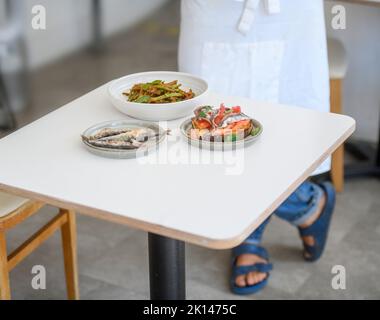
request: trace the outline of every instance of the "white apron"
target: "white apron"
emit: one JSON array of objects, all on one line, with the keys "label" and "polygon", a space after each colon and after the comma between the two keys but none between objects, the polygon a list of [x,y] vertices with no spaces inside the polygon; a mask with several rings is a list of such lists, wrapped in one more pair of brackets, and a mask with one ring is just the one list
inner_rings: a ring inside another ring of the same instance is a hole
[{"label": "white apron", "polygon": [[[179,52],[179,70],[201,76],[207,80],[212,91],[230,95],[247,97],[251,99],[304,107],[325,112],[329,112],[329,81],[323,0],[182,0],[181,15],[181,26]],[[315,175],[330,170],[330,158],[316,170]]]}]

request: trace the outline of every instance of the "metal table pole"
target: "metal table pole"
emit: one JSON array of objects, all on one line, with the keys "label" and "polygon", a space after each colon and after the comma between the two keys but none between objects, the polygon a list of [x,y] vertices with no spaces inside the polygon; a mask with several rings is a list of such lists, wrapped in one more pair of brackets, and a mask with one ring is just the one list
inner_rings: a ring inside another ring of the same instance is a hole
[{"label": "metal table pole", "polygon": [[2,126],[0,126],[0,129],[5,130],[12,130],[16,128],[16,121],[12,110],[11,109],[9,102],[5,85],[2,75],[0,73],[0,108],[3,108],[5,116],[7,117],[6,120],[6,124]]},{"label": "metal table pole", "polygon": [[102,52],[104,49],[103,37],[102,32],[102,5],[101,0],[92,0],[92,26],[93,36],[92,47],[95,52]]},{"label": "metal table pole", "polygon": [[367,143],[362,142],[350,143],[351,142],[346,143],[346,150],[349,152],[360,161],[360,163],[347,165],[345,168],[345,178],[366,177],[380,177],[380,116],[379,118],[379,122],[378,137],[377,146],[375,150]]},{"label": "metal table pole", "polygon": [[152,300],[183,300],[186,298],[185,277],[185,246],[184,242],[149,233],[148,235],[149,249],[150,290],[150,296]]}]

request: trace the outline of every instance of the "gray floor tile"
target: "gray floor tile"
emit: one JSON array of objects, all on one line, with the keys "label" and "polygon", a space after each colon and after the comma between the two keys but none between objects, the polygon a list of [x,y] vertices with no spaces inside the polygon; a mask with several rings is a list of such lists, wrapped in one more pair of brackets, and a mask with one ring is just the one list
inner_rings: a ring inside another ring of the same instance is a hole
[{"label": "gray floor tile", "polygon": [[145,233],[141,232],[135,232],[134,235],[120,242],[113,248],[102,255],[92,260],[88,258],[87,264],[81,266],[81,273],[93,278],[95,278],[110,284],[123,287],[137,293],[140,293],[148,295],[148,266],[147,243],[147,237]]}]

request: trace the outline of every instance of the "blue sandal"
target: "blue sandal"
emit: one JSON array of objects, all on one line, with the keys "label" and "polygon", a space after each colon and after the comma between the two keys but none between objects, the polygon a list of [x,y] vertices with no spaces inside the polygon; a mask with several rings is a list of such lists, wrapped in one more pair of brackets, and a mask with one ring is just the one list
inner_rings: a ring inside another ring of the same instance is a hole
[{"label": "blue sandal", "polygon": [[311,262],[318,260],[321,256],[324,250],[327,238],[332,215],[334,210],[335,204],[335,190],[331,183],[326,182],[320,185],[325,193],[326,197],[326,203],[324,208],[321,214],[317,220],[310,226],[306,228],[299,228],[299,233],[301,237],[310,236],[314,238],[315,243],[312,247],[304,243],[304,252],[310,256],[303,255],[305,260]]},{"label": "blue sandal", "polygon": [[[273,268],[272,264],[269,261],[269,257],[267,251],[263,248],[259,246],[252,244],[244,243],[237,247],[232,250],[232,265],[231,288],[232,292],[236,294],[243,295],[256,293],[265,287],[267,283],[269,277],[269,273]],[[246,274],[253,271],[262,272],[267,274],[266,278],[260,282],[250,286],[241,287],[237,286],[235,282],[237,276]],[[268,263],[257,263],[253,265],[243,266],[236,266],[236,260],[238,256],[243,254],[254,254],[268,261]]]}]

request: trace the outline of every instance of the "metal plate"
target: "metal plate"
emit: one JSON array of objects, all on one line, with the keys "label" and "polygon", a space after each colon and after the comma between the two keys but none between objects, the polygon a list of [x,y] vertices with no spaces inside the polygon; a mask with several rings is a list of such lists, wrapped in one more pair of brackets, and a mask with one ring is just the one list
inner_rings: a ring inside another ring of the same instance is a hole
[{"label": "metal plate", "polygon": [[181,133],[184,138],[188,141],[188,143],[192,145],[202,149],[206,149],[215,151],[219,150],[220,151],[225,151],[237,149],[246,147],[250,145],[256,141],[261,135],[263,131],[263,126],[258,120],[252,119],[255,128],[260,128],[258,132],[254,136],[250,135],[244,139],[232,142],[215,142],[197,139],[192,139],[188,133],[191,128],[192,130],[192,124],[191,119],[188,119],[182,123],[180,127]]},{"label": "metal plate", "polygon": [[148,128],[154,130],[158,135],[155,139],[149,140],[140,147],[135,149],[115,149],[99,147],[94,146],[90,144],[82,138],[82,140],[86,148],[92,153],[96,155],[109,158],[122,159],[128,159],[146,156],[149,152],[157,150],[159,144],[165,139],[166,135],[166,131],[159,126],[153,123],[149,122],[141,121],[136,121],[116,120],[114,121],[109,121],[98,124],[93,126],[89,128],[83,132],[82,136],[88,137],[93,135],[100,130],[106,128]]}]

